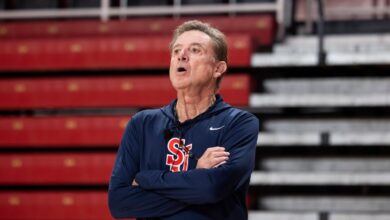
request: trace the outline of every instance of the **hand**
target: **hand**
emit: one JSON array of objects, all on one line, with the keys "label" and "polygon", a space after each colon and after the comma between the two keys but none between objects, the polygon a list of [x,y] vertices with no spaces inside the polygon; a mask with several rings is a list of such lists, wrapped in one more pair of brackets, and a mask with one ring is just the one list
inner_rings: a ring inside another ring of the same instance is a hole
[{"label": "hand", "polygon": [[230,153],[225,151],[225,148],[223,147],[215,146],[217,147],[212,147],[208,148],[200,158],[197,163],[196,169],[197,168],[204,168],[208,169],[211,168],[215,168],[223,164],[228,160]]},{"label": "hand", "polygon": [[132,186],[135,187],[139,186],[140,185],[136,182],[135,178],[132,183]]}]

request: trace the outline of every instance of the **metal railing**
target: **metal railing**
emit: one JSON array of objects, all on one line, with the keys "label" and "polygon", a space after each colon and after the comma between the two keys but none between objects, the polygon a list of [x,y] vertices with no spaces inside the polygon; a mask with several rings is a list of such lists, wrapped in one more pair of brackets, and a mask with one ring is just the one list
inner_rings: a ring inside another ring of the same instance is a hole
[{"label": "metal railing", "polygon": [[215,14],[226,13],[230,16],[235,16],[236,13],[243,13],[268,12],[275,13],[276,19],[278,26],[278,39],[282,39],[284,37],[286,26],[290,24],[288,15],[291,9],[291,5],[290,0],[275,0],[275,2],[257,3],[237,3],[236,0],[231,0],[226,4],[189,5],[182,5],[181,0],[174,0],[174,5],[160,6],[150,6],[128,7],[125,0],[120,0],[120,7],[110,7],[110,0],[101,0],[100,8],[88,8],[56,9],[45,9],[17,10],[1,11],[0,16],[0,20],[12,20],[35,19],[69,18],[99,18],[103,21],[107,21],[113,17],[119,17],[123,19],[127,17],[142,16],[152,16],[171,15],[175,17],[179,17],[183,15],[192,15]]}]

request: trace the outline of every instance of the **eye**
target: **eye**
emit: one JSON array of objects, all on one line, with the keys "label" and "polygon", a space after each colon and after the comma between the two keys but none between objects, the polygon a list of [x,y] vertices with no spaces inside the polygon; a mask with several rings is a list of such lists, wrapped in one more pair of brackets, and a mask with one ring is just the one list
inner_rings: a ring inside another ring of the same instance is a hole
[{"label": "eye", "polygon": [[181,49],[179,48],[175,48],[174,50],[173,48],[172,54],[175,55],[179,54]]},{"label": "eye", "polygon": [[191,47],[190,50],[192,53],[199,53],[201,51],[199,47],[193,46],[195,47]]}]

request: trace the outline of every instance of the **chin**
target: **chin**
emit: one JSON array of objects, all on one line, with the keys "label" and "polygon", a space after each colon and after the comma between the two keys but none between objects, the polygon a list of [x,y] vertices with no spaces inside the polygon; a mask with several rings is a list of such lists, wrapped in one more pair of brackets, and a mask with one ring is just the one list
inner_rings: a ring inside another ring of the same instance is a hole
[{"label": "chin", "polygon": [[173,80],[175,81],[171,81],[171,83],[174,89],[175,88],[177,90],[179,90],[184,89],[189,87],[190,83],[186,82],[182,80]]},{"label": "chin", "polygon": [[176,90],[181,90],[189,87],[187,86],[189,85],[177,84],[173,84],[173,88]]}]

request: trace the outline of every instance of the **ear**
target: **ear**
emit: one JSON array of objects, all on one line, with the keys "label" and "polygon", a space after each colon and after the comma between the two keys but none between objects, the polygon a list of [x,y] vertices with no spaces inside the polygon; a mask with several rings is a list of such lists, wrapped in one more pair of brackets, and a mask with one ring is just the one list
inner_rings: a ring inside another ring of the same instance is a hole
[{"label": "ear", "polygon": [[227,65],[225,61],[219,61],[215,67],[214,74],[214,76],[213,74],[214,78],[217,78],[223,75],[227,69]]}]

